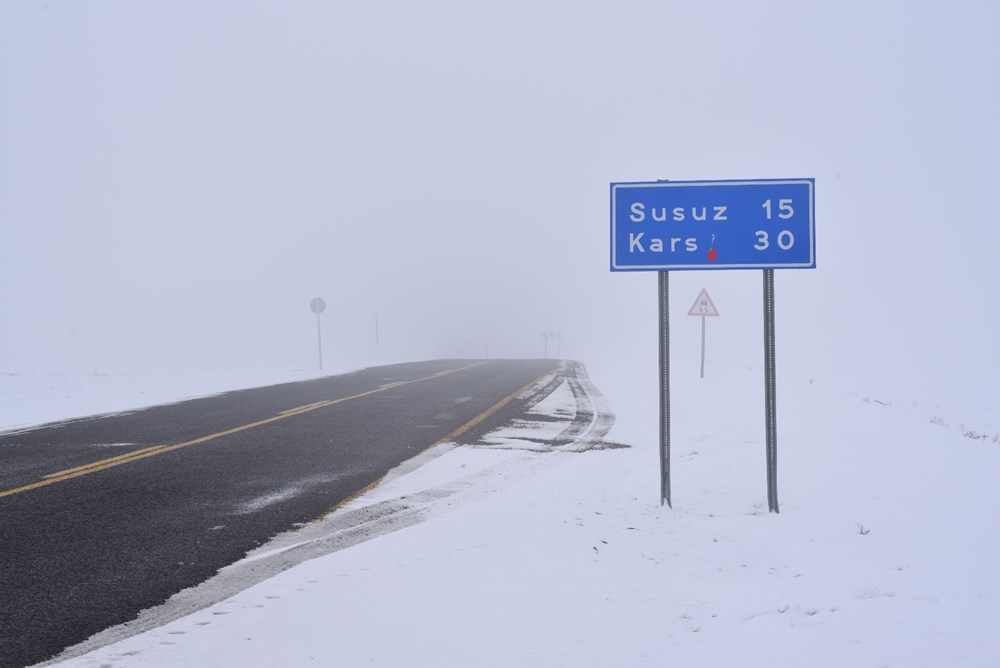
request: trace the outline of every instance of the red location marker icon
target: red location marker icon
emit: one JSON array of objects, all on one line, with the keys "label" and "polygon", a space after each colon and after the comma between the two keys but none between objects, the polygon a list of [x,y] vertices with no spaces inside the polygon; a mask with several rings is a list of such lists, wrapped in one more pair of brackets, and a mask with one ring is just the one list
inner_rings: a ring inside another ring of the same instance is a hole
[{"label": "red location marker icon", "polygon": [[711,246],[707,253],[707,259],[710,261],[716,261],[718,257],[718,253],[716,248],[714,247],[714,243],[716,238],[714,234],[712,236]]}]

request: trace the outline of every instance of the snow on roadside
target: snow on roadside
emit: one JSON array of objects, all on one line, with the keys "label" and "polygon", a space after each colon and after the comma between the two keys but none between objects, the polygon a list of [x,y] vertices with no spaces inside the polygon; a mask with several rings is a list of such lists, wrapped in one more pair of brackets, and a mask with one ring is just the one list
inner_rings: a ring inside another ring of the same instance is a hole
[{"label": "snow on roadside", "polygon": [[[673,510],[658,504],[655,392],[639,391],[633,379],[602,368],[593,376],[619,417],[609,438],[632,448],[539,453],[521,449],[453,448],[354,501],[353,509],[442,487],[487,471],[500,472],[423,521],[304,563],[187,617],[67,662],[64,666],[258,666],[319,664],[405,666],[421,665],[678,666],[994,666],[1000,659],[1000,639],[995,632],[1000,586],[993,569],[1000,542],[994,530],[1000,445],[944,428],[923,412],[828,389],[820,382],[779,377],[779,515],[767,514],[759,373],[750,371],[674,385]],[[991,415],[969,415],[969,423],[996,424]]]}]

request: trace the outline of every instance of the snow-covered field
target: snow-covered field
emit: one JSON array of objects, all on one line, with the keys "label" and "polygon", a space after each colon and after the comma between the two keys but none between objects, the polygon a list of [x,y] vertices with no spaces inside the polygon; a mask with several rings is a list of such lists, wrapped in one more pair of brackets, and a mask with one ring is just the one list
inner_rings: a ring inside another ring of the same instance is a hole
[{"label": "snow-covered field", "polygon": [[[466,666],[995,666],[999,663],[1000,581],[994,573],[1000,542],[995,527],[1000,465],[1000,422],[987,411],[952,415],[901,394],[880,397],[826,385],[822,379],[779,375],[779,515],[767,513],[760,370],[747,370],[674,383],[673,509],[659,506],[655,393],[599,363],[589,371],[618,418],[605,443],[631,447],[537,448],[570,420],[577,407],[565,384],[534,409],[543,417],[495,434],[490,447],[440,447],[322,522],[276,541],[218,576],[219,583],[194,590],[139,620],[146,632],[116,628],[85,648],[94,650],[62,662],[63,666],[247,666],[303,665]],[[215,378],[211,385],[196,379],[176,397],[221,389],[234,379]],[[284,553],[297,565],[274,575],[262,567]],[[258,583],[187,615],[188,610],[240,589],[252,580]],[[73,413],[70,391],[60,409]],[[91,392],[86,410],[94,410],[98,395]]]}]

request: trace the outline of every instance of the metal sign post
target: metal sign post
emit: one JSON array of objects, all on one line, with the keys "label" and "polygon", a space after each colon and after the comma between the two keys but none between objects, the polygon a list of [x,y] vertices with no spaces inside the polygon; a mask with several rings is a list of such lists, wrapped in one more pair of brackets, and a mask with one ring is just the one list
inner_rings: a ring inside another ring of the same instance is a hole
[{"label": "metal sign post", "polygon": [[[625,182],[611,184],[611,271],[657,271],[659,276],[660,440],[661,502],[671,506],[670,483],[669,313],[668,276],[670,270],[757,269],[764,270],[765,414],[768,510],[779,513],[777,494],[777,448],[773,270],[777,268],[816,268],[814,197],[814,178],[745,180]],[[704,374],[705,318],[712,313],[694,313],[702,316],[702,378]]]},{"label": "metal sign post", "polygon": [[766,431],[766,455],[768,504],[770,512],[779,513],[777,493],[777,452],[776,387],[775,345],[774,295],[774,273],[771,269],[763,271],[764,303],[764,337],[765,383]]},{"label": "metal sign post", "polygon": [[312,312],[316,314],[317,322],[318,359],[319,365],[319,369],[323,370],[322,345],[322,341],[320,315],[325,309],[326,305],[324,299],[317,297],[310,301],[310,308]]},{"label": "metal sign post", "polygon": [[659,327],[660,391],[660,460],[661,482],[661,506],[665,503],[672,508],[670,478],[670,410],[669,343],[669,271],[659,271],[658,275]]}]

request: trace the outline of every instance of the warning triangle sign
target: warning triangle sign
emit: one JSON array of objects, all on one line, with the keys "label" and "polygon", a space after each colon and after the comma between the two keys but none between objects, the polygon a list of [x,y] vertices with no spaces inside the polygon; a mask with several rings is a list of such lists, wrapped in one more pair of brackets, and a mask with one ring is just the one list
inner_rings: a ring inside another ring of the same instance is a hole
[{"label": "warning triangle sign", "polygon": [[706,289],[702,289],[700,293],[688,313],[689,316],[718,316],[720,315]]}]

